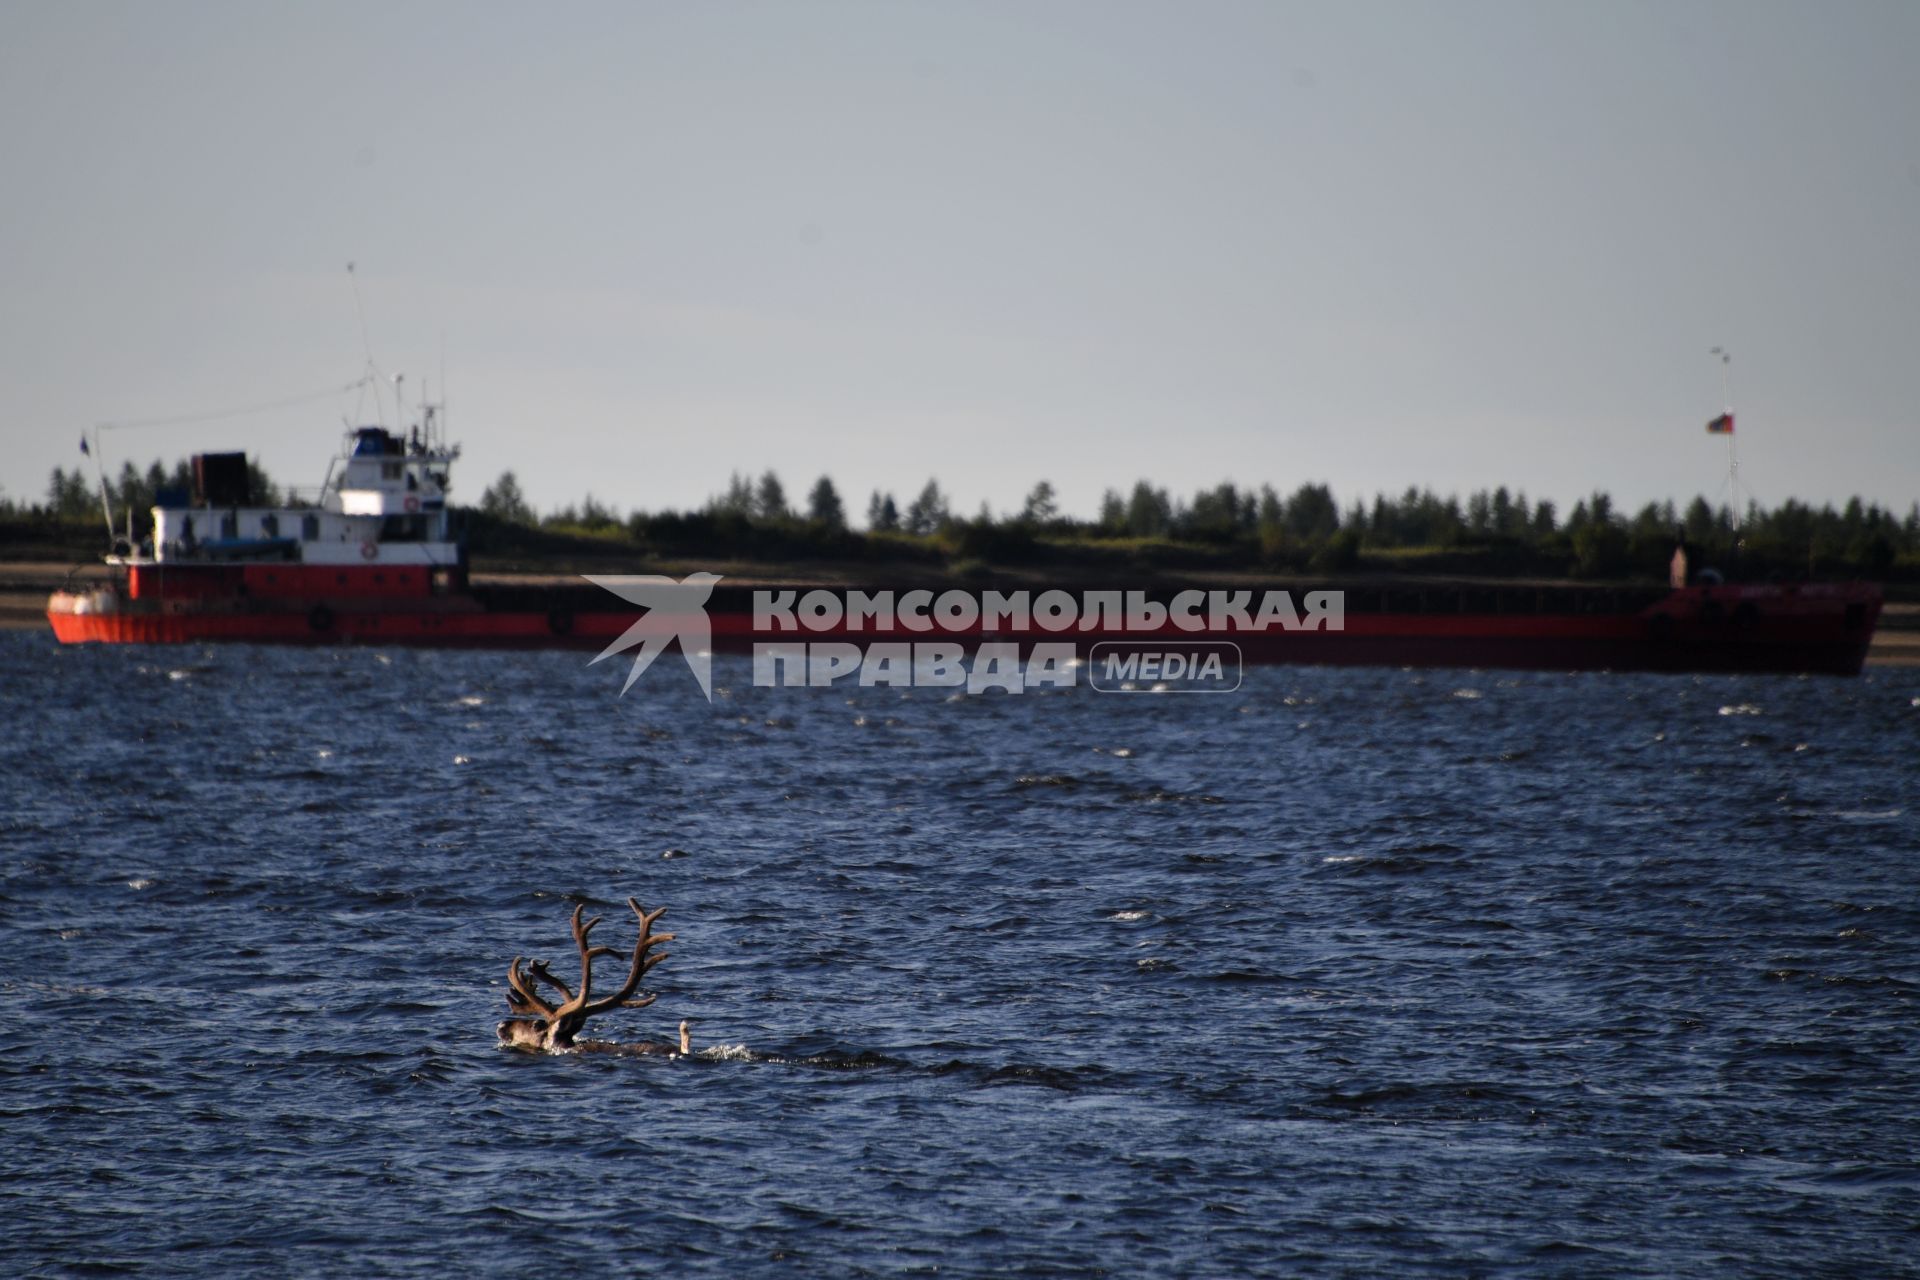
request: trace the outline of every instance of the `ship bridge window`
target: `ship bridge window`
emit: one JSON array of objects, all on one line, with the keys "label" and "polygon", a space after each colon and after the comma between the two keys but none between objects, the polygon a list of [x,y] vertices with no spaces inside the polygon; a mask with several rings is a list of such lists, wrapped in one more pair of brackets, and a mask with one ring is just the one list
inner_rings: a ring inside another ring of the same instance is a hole
[{"label": "ship bridge window", "polygon": [[381,464],[382,478],[386,480],[396,480],[400,478],[402,471],[402,464],[390,462]]},{"label": "ship bridge window", "polygon": [[238,537],[238,525],[237,514],[233,512],[227,512],[220,517],[220,536],[225,539],[233,539]]},{"label": "ship bridge window", "polygon": [[302,539],[306,541],[319,541],[319,517],[314,514],[309,514],[302,517]]},{"label": "ship bridge window", "polygon": [[264,537],[277,538],[280,532],[277,514],[271,512],[262,516],[260,522],[261,532]]},{"label": "ship bridge window", "polygon": [[355,430],[352,454],[357,457],[386,455],[400,453],[399,443],[383,428],[368,426]]}]

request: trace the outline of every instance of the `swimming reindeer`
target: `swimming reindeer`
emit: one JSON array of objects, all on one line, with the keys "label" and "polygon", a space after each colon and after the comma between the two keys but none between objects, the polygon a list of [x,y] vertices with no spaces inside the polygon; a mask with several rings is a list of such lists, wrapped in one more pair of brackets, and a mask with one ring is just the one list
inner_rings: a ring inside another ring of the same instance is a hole
[{"label": "swimming reindeer", "polygon": [[[576,1038],[589,1018],[617,1007],[640,1008],[654,1003],[655,994],[632,998],[645,974],[667,958],[667,953],[653,950],[676,937],[672,933],[653,934],[653,924],[665,913],[665,907],[646,913],[634,898],[626,900],[639,922],[639,935],[632,952],[630,968],[624,983],[612,994],[596,999],[591,997],[592,963],[596,957],[618,955],[618,948],[590,945],[589,935],[601,917],[583,920],[584,905],[576,905],[572,917],[572,934],[580,956],[580,986],[577,993],[550,971],[545,960],[531,960],[522,969],[522,957],[516,956],[509,967],[507,1000],[513,1014],[496,1028],[503,1046],[549,1052],[592,1050],[631,1053],[673,1053],[674,1046],[649,1042],[618,1045],[595,1041],[580,1041]],[[688,1022],[680,1022],[678,1053],[690,1052]],[[558,1002],[543,997],[537,984],[543,984],[559,994]]]}]

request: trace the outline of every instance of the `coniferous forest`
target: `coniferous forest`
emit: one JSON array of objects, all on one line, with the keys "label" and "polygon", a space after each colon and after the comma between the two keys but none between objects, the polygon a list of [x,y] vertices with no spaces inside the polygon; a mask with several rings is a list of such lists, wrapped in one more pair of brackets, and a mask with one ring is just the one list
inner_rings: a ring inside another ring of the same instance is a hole
[{"label": "coniferous forest", "polygon": [[[1342,506],[1328,485],[1308,481],[1285,493],[1270,484],[1223,483],[1183,497],[1143,479],[1127,491],[1108,490],[1092,518],[1062,512],[1050,482],[1036,481],[1018,511],[960,510],[935,478],[914,491],[872,492],[863,503],[848,500],[826,475],[798,494],[770,470],[756,478],[736,473],[723,492],[686,511],[624,512],[592,496],[543,514],[531,507],[512,471],[501,475],[458,517],[474,555],[514,560],[619,555],[667,560],[916,562],[955,569],[1109,563],[1174,568],[1240,568],[1323,573],[1378,571],[1623,578],[1663,576],[1677,540],[1686,542],[1695,565],[1722,564],[1747,576],[1838,576],[1920,581],[1920,502],[1901,514],[1855,498],[1839,508],[1789,499],[1771,507],[1752,502],[1739,513],[1701,497],[1625,510],[1599,491],[1564,508],[1503,485],[1458,497],[1415,487]],[[82,470],[55,468],[41,501],[0,500],[0,527],[12,531],[5,541],[82,548],[103,533],[99,481]],[[189,464],[153,462],[145,471],[128,462],[105,486],[119,528],[132,510],[135,539],[145,536],[155,495],[165,487],[191,487]],[[277,506],[290,496],[255,466],[250,466],[255,503]]]}]

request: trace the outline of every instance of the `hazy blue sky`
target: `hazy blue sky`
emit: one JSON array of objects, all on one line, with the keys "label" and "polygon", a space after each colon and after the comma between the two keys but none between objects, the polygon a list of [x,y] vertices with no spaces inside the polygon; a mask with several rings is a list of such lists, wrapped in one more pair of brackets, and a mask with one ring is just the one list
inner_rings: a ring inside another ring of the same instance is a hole
[{"label": "hazy blue sky", "polygon": [[[1566,502],[1599,486],[1627,503],[1720,490],[1726,449],[1703,429],[1722,401],[1712,345],[1732,349],[1743,478],[1763,502],[1865,495],[1904,510],[1920,495],[1920,4],[1628,3],[402,4],[0,3],[0,485],[36,498],[88,423],[268,402],[354,379],[366,363],[344,264],[356,260],[376,361],[439,393],[441,353],[466,498],[511,467],[543,509],[590,492],[622,509],[698,505],[739,469],[776,468],[796,495],[828,471],[858,513],[876,485],[909,495],[936,474],[963,510],[1011,508],[1043,476],[1082,514],[1143,475],[1183,493],[1221,481],[1330,482],[1342,499],[1423,483],[1446,493],[1501,483]],[[109,462],[245,447],[283,482],[318,483],[352,400],[338,398],[203,426],[110,432]]]}]

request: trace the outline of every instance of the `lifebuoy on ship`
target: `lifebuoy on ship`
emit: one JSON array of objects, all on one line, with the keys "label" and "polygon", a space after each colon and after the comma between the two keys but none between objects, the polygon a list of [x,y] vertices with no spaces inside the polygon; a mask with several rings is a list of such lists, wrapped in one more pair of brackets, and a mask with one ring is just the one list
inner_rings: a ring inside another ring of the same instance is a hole
[{"label": "lifebuoy on ship", "polygon": [[574,625],[574,617],[570,611],[563,609],[555,609],[549,612],[547,621],[550,631],[557,636],[567,636],[572,633]]},{"label": "lifebuoy on ship", "polygon": [[407,513],[417,513],[420,509],[420,500],[416,495],[408,494],[404,500],[404,508]]},{"label": "lifebuoy on ship", "polygon": [[308,616],[308,623],[311,630],[315,632],[324,632],[333,628],[334,616],[331,610],[325,605],[318,605],[311,610]]},{"label": "lifebuoy on ship", "polygon": [[372,539],[363,541],[361,545],[361,554],[363,558],[370,561],[378,556],[378,546]]}]

